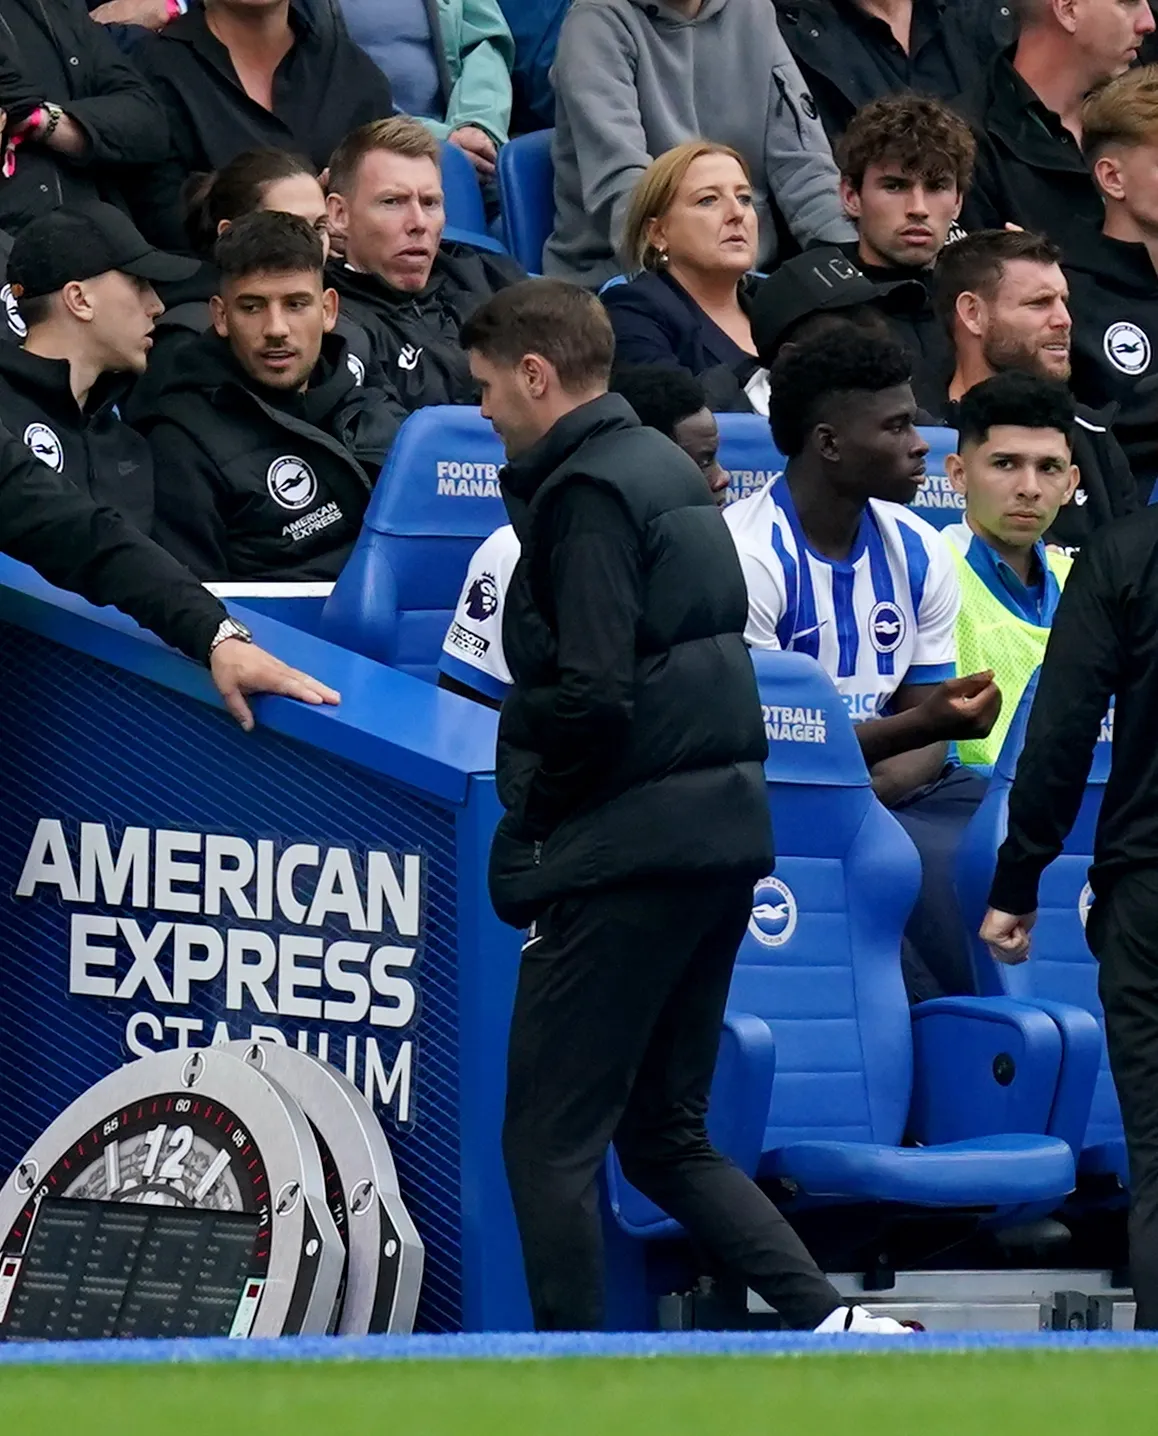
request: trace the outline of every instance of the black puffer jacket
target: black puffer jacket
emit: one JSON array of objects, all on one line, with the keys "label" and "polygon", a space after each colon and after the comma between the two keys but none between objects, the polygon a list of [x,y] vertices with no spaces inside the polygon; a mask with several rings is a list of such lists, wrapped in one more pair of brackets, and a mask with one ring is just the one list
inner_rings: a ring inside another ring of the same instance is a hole
[{"label": "black puffer jacket", "polygon": [[[565,416],[533,449],[502,471],[503,495],[522,547],[504,613],[503,644],[514,682],[500,721],[497,767],[498,793],[505,809],[491,853],[490,892],[497,914],[514,926],[524,925],[556,898],[618,882],[724,872],[756,878],[772,866],[771,835],[762,763],[767,747],[755,679],[743,638],[748,598],[735,550],[699,468],[669,440],[641,424],[620,395],[606,395]],[[611,541],[576,532],[572,515],[595,489],[602,498]],[[582,600],[619,587],[626,599],[595,620]]]},{"label": "black puffer jacket", "polygon": [[440,247],[426,288],[414,294],[397,290],[373,274],[356,271],[338,259],[327,268],[327,281],[339,291],[344,316],[366,329],[373,355],[409,411],[429,405],[478,403],[478,391],[469,371],[468,360],[458,341],[464,321],[493,294],[527,276],[515,260],[449,241]]},{"label": "black puffer jacket", "polygon": [[38,143],[25,143],[18,148],[15,176],[0,181],[0,226],[14,233],[31,219],[65,204],[74,205],[101,199],[120,202],[122,189],[135,188],[141,173],[128,168],[164,161],[171,147],[164,109],[142,76],[122,54],[102,26],[91,20],[82,0],[4,0],[0,7],[0,108],[7,109],[10,122],[24,118],[41,100],[56,103],[85,131],[90,148],[83,160],[73,161]]},{"label": "black puffer jacket", "polygon": [[204,581],[256,579],[328,580],[336,577],[359,531],[374,478],[403,415],[387,396],[359,385],[347,366],[344,340],[329,334],[307,391],[288,395],[255,385],[235,361],[228,343],[210,332],[188,346],[170,386],[135,423],[148,438],[158,479],[156,537]]},{"label": "black puffer jacket", "polygon": [[155,507],[151,452],[142,437],[121,420],[119,407],[132,384],[131,375],[110,373],[98,377],[81,411],[72,392],[69,361],[42,357],[5,343],[0,345],[0,419],[46,465],[62,475],[97,504],[116,509],[146,535],[151,529]]}]

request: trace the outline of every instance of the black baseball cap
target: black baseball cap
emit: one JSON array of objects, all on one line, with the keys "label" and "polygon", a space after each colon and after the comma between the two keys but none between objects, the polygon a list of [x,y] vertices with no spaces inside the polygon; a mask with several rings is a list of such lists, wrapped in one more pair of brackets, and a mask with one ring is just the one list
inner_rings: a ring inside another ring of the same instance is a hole
[{"label": "black baseball cap", "polygon": [[926,305],[928,296],[923,284],[915,278],[878,284],[869,279],[837,246],[815,247],[786,261],[758,285],[752,301],[750,316],[752,336],[761,360],[769,362],[786,334],[797,322],[818,312],[836,311],[871,303],[887,313],[915,313]]},{"label": "black baseball cap", "polygon": [[15,298],[36,298],[60,291],[68,283],[87,279],[114,270],[155,282],[175,282],[189,278],[199,269],[199,261],[165,253],[150,246],[125,214],[110,204],[96,202],[82,206],[60,208],[31,221],[18,232],[8,259],[7,276]]}]

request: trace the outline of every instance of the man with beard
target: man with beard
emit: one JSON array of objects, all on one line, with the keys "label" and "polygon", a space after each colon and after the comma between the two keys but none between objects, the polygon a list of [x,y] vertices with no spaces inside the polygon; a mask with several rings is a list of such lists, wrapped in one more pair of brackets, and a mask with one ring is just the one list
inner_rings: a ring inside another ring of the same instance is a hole
[{"label": "man with beard", "polygon": [[260,210],[225,230],[213,253],[221,284],[211,303],[213,329],[189,345],[149,409],[134,421],[147,434],[156,472],[156,531],[160,541],[204,580],[258,579],[327,580],[336,578],[357,535],[373,482],[404,413],[388,392],[364,387],[350,365],[345,342],[335,331],[338,296],[323,284],[323,244],[313,225],[296,215]]},{"label": "man with beard", "polygon": [[[1072,322],[1068,306],[1068,286],[1060,265],[1060,250],[1046,237],[1018,231],[988,230],[969,235],[943,251],[935,273],[935,303],[952,341],[955,365],[938,418],[955,426],[957,403],[970,388],[998,373],[1018,371],[1069,382],[1071,367],[1070,355]],[[1072,501],[1062,508],[1045,541],[1075,553],[1096,529],[1137,508],[1135,485],[1128,461],[1109,427],[1111,416],[1077,404],[1073,458],[1081,477]]]}]

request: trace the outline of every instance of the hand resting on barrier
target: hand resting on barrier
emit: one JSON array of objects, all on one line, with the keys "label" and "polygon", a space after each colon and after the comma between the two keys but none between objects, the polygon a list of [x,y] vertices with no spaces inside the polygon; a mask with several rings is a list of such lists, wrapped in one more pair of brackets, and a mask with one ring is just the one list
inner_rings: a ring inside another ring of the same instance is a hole
[{"label": "hand resting on barrier", "polygon": [[212,650],[209,660],[211,677],[227,708],[246,733],[253,729],[255,720],[246,699],[248,695],[268,693],[288,697],[312,705],[337,705],[341,699],[339,693],[307,674],[291,667],[262,648],[236,638],[228,638]]}]

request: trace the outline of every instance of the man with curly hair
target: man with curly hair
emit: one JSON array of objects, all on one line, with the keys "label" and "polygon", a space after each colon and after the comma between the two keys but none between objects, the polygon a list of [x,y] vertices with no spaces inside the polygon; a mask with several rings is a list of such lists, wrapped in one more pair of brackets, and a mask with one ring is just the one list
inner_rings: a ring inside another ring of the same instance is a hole
[{"label": "man with curly hair", "polygon": [[[847,257],[878,286],[914,278],[926,283],[941,251],[950,240],[972,178],[977,145],[967,125],[947,107],[932,99],[906,93],[873,101],[857,112],[838,146],[841,200],[847,215],[857,226],[858,240],[842,247]],[[915,314],[894,317],[891,325],[908,350],[914,365],[914,390],[923,409],[946,380],[951,367],[951,347],[929,299]]]}]

